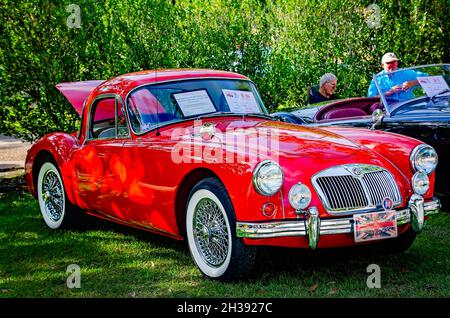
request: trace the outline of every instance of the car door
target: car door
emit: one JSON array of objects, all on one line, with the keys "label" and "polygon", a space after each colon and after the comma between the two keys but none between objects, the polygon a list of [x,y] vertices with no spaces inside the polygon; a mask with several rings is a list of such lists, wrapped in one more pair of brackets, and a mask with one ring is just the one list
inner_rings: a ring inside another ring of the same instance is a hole
[{"label": "car door", "polygon": [[125,180],[122,206],[128,222],[153,230],[168,233],[177,233],[177,227],[174,209],[175,195],[180,177],[183,173],[180,169],[180,165],[174,164],[172,158],[172,150],[178,141],[172,138],[171,129],[165,129],[159,130],[154,128],[164,122],[173,121],[174,110],[171,106],[172,101],[168,98],[160,98],[165,101],[161,103],[146,88],[136,90],[130,94],[127,101],[128,113],[131,128],[134,133],[132,138],[126,141],[123,146],[124,180]]},{"label": "car door", "polygon": [[77,193],[80,201],[84,203],[85,208],[104,214],[111,217],[117,217],[121,218],[120,203],[123,198],[123,173],[122,150],[123,144],[130,136],[128,127],[126,123],[121,99],[116,95],[107,94],[109,95],[102,95],[94,100],[90,109],[89,116],[86,129],[87,133],[85,142],[77,152],[75,156],[76,168]]}]

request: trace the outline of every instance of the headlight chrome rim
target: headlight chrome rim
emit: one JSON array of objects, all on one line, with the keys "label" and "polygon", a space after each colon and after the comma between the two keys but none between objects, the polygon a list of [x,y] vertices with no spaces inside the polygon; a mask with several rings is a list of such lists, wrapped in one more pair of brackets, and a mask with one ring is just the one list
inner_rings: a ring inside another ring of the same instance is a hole
[{"label": "headlight chrome rim", "polygon": [[[420,144],[414,148],[410,156],[410,162],[412,167],[414,171],[418,172],[422,171],[429,175],[430,174],[436,169],[438,162],[438,155],[434,148],[427,144]],[[430,150],[434,153],[436,160],[435,158],[435,162],[432,167],[424,167],[419,165],[418,161],[421,157],[419,156],[424,153],[428,150]]]},{"label": "headlight chrome rim", "polygon": [[[297,210],[304,210],[310,205],[312,198],[312,193],[310,188],[304,184],[301,183],[301,182],[297,182],[299,183],[294,184],[291,188],[288,195],[289,201],[292,207]],[[299,200],[295,200],[295,195],[301,195],[301,199]],[[298,202],[302,200],[306,198],[306,202],[301,203]]]},{"label": "headlight chrome rim", "polygon": [[[284,175],[282,170],[279,164],[274,161],[270,160],[264,160],[257,165],[254,170],[252,179],[254,187],[257,192],[258,193],[264,196],[271,196],[277,193],[281,188],[283,184],[284,180]],[[278,186],[271,190],[269,189],[264,189],[264,186],[259,182],[261,182],[260,175],[261,171],[269,165],[273,165],[277,167],[279,170],[279,174],[280,172],[281,179]]]},{"label": "headlight chrome rim", "polygon": [[[423,195],[427,193],[430,187],[430,182],[427,174],[423,171],[417,171],[412,178],[412,186],[414,193],[418,194],[419,195]],[[423,184],[420,188],[417,184],[417,182],[424,182],[426,183],[426,187],[423,186]],[[418,179],[421,178],[422,180]]]}]

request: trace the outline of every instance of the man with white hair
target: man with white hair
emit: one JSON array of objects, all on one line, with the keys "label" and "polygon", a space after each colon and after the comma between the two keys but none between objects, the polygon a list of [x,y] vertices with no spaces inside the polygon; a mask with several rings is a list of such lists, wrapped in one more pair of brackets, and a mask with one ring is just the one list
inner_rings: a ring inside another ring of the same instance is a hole
[{"label": "man with white hair", "polygon": [[320,102],[325,101],[337,99],[336,95],[334,93],[337,83],[337,78],[334,74],[330,73],[325,73],[320,79],[319,88],[311,88],[309,91],[309,103],[311,104]]},{"label": "man with white hair", "polygon": [[[389,98],[394,99],[399,101],[413,98],[414,96],[411,88],[418,85],[417,76],[425,75],[427,74],[419,74],[413,70],[408,70],[396,72],[398,68],[398,64],[399,60],[395,54],[395,53],[390,52],[383,55],[381,63],[383,70],[377,74],[378,78],[377,83],[383,95]],[[374,97],[379,95],[377,88],[373,80],[372,79],[367,96],[370,97]],[[385,76],[378,76],[381,74],[385,74]]]}]

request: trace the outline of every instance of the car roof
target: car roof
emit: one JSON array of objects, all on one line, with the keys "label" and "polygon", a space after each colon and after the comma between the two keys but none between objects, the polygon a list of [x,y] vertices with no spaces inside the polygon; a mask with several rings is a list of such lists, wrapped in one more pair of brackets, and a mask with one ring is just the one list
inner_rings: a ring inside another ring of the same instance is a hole
[{"label": "car roof", "polygon": [[104,82],[94,89],[94,95],[110,93],[118,94],[123,96],[133,89],[142,85],[158,83],[170,81],[206,78],[225,78],[249,80],[247,77],[233,72],[202,69],[164,69],[160,70],[151,70],[135,72],[136,73],[130,73],[118,76]]}]

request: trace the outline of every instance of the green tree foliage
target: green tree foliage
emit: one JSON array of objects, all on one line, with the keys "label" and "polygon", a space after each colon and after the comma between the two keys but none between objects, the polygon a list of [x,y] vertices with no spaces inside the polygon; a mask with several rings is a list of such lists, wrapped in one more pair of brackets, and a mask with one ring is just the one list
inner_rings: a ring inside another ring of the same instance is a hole
[{"label": "green tree foliage", "polygon": [[[306,95],[306,87],[316,84],[323,73],[332,72],[338,76],[338,95],[348,97],[365,95],[372,74],[380,70],[380,58],[386,51],[394,51],[400,56],[403,66],[433,63],[449,62],[449,25],[448,0],[380,0],[374,4],[370,1],[342,0],[108,0],[101,1],[75,0],[54,1],[41,0],[0,0],[0,132],[33,140],[49,132],[58,130],[75,131],[79,123],[78,116],[53,86],[61,82],[110,78],[125,73],[146,69],[171,68],[208,68],[236,71],[249,77],[257,84],[265,102],[271,111],[281,107],[303,106]],[[68,10],[71,4],[79,5],[81,24],[79,28],[69,28],[72,11]]]}]

